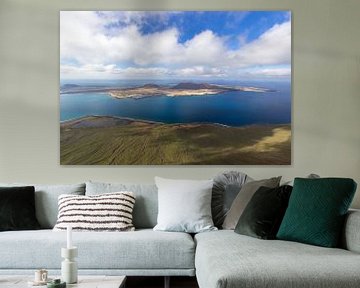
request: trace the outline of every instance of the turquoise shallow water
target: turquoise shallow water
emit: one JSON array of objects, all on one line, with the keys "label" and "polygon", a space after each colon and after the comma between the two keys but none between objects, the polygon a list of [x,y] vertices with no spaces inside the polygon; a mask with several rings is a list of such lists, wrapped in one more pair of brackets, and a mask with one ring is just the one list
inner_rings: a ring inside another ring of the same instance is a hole
[{"label": "turquoise shallow water", "polygon": [[[186,123],[199,122],[218,123],[231,126],[238,126],[256,124],[282,124],[291,122],[291,88],[290,83],[286,82],[274,83],[270,82],[260,83],[255,86],[268,88],[277,90],[274,92],[257,93],[253,92],[244,92],[238,91],[206,96],[170,97],[163,96],[138,99],[116,99],[111,97],[105,93],[60,94],[60,115],[61,121],[77,118],[88,115],[99,115],[125,117],[170,123]],[[106,86],[119,86],[121,85],[105,83]]]}]

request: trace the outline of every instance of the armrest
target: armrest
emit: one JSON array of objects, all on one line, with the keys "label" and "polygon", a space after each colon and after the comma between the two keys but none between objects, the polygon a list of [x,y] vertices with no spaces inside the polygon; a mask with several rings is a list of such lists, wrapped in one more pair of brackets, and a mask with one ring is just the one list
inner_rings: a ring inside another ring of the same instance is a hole
[{"label": "armrest", "polygon": [[347,250],[355,252],[360,253],[360,210],[349,210],[349,211],[346,217],[344,225],[343,238],[343,248],[347,249]]}]

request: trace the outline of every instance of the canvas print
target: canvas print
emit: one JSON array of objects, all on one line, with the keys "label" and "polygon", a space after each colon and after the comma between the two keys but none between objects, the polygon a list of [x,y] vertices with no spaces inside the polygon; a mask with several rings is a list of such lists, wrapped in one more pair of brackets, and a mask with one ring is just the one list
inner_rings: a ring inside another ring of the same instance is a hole
[{"label": "canvas print", "polygon": [[289,11],[60,11],[60,164],[65,165],[291,165],[291,15]]}]

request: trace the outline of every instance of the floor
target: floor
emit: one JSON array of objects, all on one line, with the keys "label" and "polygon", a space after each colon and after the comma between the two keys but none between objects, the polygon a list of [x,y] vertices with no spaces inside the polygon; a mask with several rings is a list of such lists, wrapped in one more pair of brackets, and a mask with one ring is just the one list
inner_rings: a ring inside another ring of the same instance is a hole
[{"label": "floor", "polygon": [[[163,288],[164,286],[164,277],[131,277],[127,276],[126,287],[129,288],[138,287],[145,288]],[[171,277],[170,283],[170,287],[173,288],[198,288],[197,282],[195,277]]]}]

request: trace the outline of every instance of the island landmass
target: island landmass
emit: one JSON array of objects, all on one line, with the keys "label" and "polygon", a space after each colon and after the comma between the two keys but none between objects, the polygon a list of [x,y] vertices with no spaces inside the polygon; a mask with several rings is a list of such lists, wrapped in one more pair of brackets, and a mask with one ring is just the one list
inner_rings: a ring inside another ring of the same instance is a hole
[{"label": "island landmass", "polygon": [[185,82],[170,86],[153,84],[151,83],[140,86],[123,88],[105,87],[82,87],[75,84],[65,84],[60,91],[60,94],[92,93],[97,93],[104,92],[117,99],[130,98],[140,99],[145,97],[160,96],[176,97],[181,96],[202,96],[213,95],[222,93],[235,91],[254,92],[274,92],[274,90],[264,88],[248,86],[230,86],[213,84],[201,83]]}]

